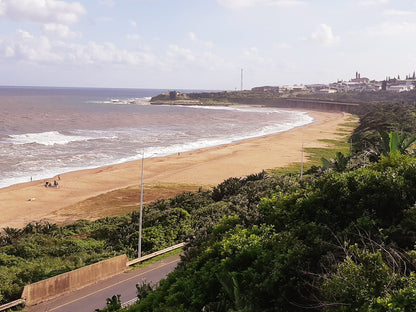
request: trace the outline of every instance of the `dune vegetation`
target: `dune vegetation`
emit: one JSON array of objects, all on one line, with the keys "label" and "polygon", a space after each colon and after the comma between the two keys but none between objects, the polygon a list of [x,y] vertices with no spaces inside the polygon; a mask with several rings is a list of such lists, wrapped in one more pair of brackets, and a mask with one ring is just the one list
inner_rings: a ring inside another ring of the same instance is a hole
[{"label": "dune vegetation", "polygon": [[[346,147],[350,139],[347,134],[340,150],[335,147],[331,156],[323,156],[320,163],[308,168],[301,177],[299,172],[260,172],[241,178],[230,178],[210,190],[187,192],[146,205],[144,211],[143,250],[148,253],[185,241],[189,242],[184,251],[183,260],[175,271],[153,291],[151,285],[138,285],[139,303],[124,310],[131,311],[298,311],[302,309],[328,311],[411,311],[416,304],[415,246],[416,232],[416,159],[413,154],[412,141],[416,129],[414,104],[364,104],[358,113],[360,124],[353,132],[351,154]],[[132,212],[121,216],[107,217],[92,221],[82,220],[63,226],[45,223],[31,223],[22,229],[6,228],[0,238],[0,300],[6,302],[18,298],[24,285],[107,258],[124,253],[133,258],[137,252],[138,226],[138,212]],[[119,303],[117,297],[109,302],[108,311],[116,311]]]}]

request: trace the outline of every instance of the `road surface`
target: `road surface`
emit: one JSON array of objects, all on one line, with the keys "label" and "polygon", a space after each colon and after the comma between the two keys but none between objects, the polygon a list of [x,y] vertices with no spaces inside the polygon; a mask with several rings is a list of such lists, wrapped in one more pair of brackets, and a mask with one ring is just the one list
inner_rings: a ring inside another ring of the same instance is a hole
[{"label": "road surface", "polygon": [[174,270],[180,260],[180,255],[175,255],[158,262],[136,270],[120,274],[108,279],[86,287],[80,290],[69,293],[43,303],[28,308],[29,312],[44,312],[48,311],[52,312],[93,312],[96,308],[103,309],[106,305],[106,299],[119,294],[121,295],[121,302],[124,303],[132,299],[137,298],[136,285],[144,280],[148,282],[157,282],[166,277],[167,274]]}]

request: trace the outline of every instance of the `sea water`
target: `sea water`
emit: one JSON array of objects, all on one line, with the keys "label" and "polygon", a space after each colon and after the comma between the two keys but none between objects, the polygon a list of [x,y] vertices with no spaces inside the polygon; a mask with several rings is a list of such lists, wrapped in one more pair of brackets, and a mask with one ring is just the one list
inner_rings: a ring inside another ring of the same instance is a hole
[{"label": "sea water", "polygon": [[114,89],[23,87],[0,87],[0,188],[19,183],[48,178],[65,172],[100,167],[142,158],[155,157],[225,144],[284,131],[310,123],[314,120],[304,112],[262,107],[150,105],[150,97],[168,91],[153,89]]}]

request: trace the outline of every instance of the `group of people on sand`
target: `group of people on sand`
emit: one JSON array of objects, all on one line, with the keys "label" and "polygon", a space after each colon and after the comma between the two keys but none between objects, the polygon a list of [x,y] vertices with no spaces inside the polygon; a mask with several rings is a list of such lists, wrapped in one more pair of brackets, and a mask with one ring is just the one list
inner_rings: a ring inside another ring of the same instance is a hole
[{"label": "group of people on sand", "polygon": [[[53,185],[51,182],[47,181],[46,181],[44,186],[47,187],[53,187],[57,188],[59,187],[59,183],[55,180],[54,179]],[[58,176],[58,180],[60,180],[60,176]]]},{"label": "group of people on sand", "polygon": [[51,182],[47,181],[46,181],[44,186],[47,187],[53,187],[57,188],[59,187],[59,183],[55,180],[54,179],[53,185]]}]

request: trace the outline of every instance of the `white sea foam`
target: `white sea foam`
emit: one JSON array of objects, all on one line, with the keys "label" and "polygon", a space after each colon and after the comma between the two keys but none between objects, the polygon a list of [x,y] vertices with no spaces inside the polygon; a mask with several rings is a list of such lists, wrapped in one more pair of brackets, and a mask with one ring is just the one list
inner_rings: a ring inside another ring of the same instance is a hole
[{"label": "white sea foam", "polygon": [[198,109],[213,110],[217,110],[238,111],[242,112],[259,113],[267,114],[272,113],[302,113],[302,112],[286,110],[279,108],[268,107],[258,106],[252,106],[232,105],[228,106],[218,105],[207,106],[201,105],[178,105],[178,106]]},{"label": "white sea foam", "polygon": [[223,145],[238,142],[247,139],[260,137],[286,131],[297,127],[307,125],[315,120],[304,112],[290,112],[295,114],[292,116],[296,119],[293,122],[281,123],[265,126],[252,133],[238,134],[230,135],[226,137],[206,138],[180,144],[174,144],[163,146],[154,146],[145,148],[141,151],[137,151],[137,154],[133,156],[125,158],[119,160],[118,163],[122,163],[128,161],[140,159],[142,156],[142,151],[146,158],[159,157],[167,156],[181,152],[185,152],[205,148]]},{"label": "white sea foam", "polygon": [[[163,156],[236,142],[246,139],[263,136],[284,131],[310,123],[314,120],[305,113],[297,111],[288,111],[275,108],[253,107],[221,107],[201,106],[191,107],[191,113],[183,108],[169,107],[166,112],[158,107],[146,108],[137,106],[138,112],[136,116],[144,115],[147,119],[138,119],[137,123],[120,124],[118,128],[106,128],[98,125],[94,130],[84,129],[90,127],[90,119],[86,119],[88,127],[66,131],[47,131],[37,133],[11,134],[3,135],[0,139],[0,143],[7,143],[2,158],[8,166],[4,166],[0,183],[0,187],[5,187],[13,184],[27,182],[33,180],[49,179],[58,174],[77,170],[95,168],[140,159],[143,151],[146,158]],[[204,109],[235,111],[236,113],[209,112],[199,111]],[[101,112],[107,108],[103,106],[97,111]],[[125,109],[120,107],[120,115]],[[112,113],[116,106],[111,106]],[[129,107],[128,114],[132,111]],[[182,118],[183,109],[185,113]]]},{"label": "white sea foam", "polygon": [[20,145],[25,144],[29,144],[34,143],[47,146],[58,145],[64,145],[72,142],[93,140],[99,138],[115,138],[115,136],[88,136],[82,135],[66,134],[56,131],[47,131],[49,132],[34,133],[30,133],[11,135],[4,139],[3,138],[3,142]]},{"label": "white sea foam", "polygon": [[74,141],[83,141],[88,140],[93,138],[89,137],[81,136],[66,135],[61,133],[57,131],[47,131],[49,132],[33,133],[19,134],[13,135],[9,135],[9,138],[4,139],[6,142],[14,144],[26,144],[35,143],[43,145],[53,145],[57,144],[60,145],[67,144]]},{"label": "white sea foam", "polygon": [[99,101],[87,101],[86,103],[98,104],[102,104],[121,105],[129,105],[140,104],[138,105],[150,104],[151,97],[143,97],[139,98],[127,98],[118,99],[120,98],[115,98]]}]

